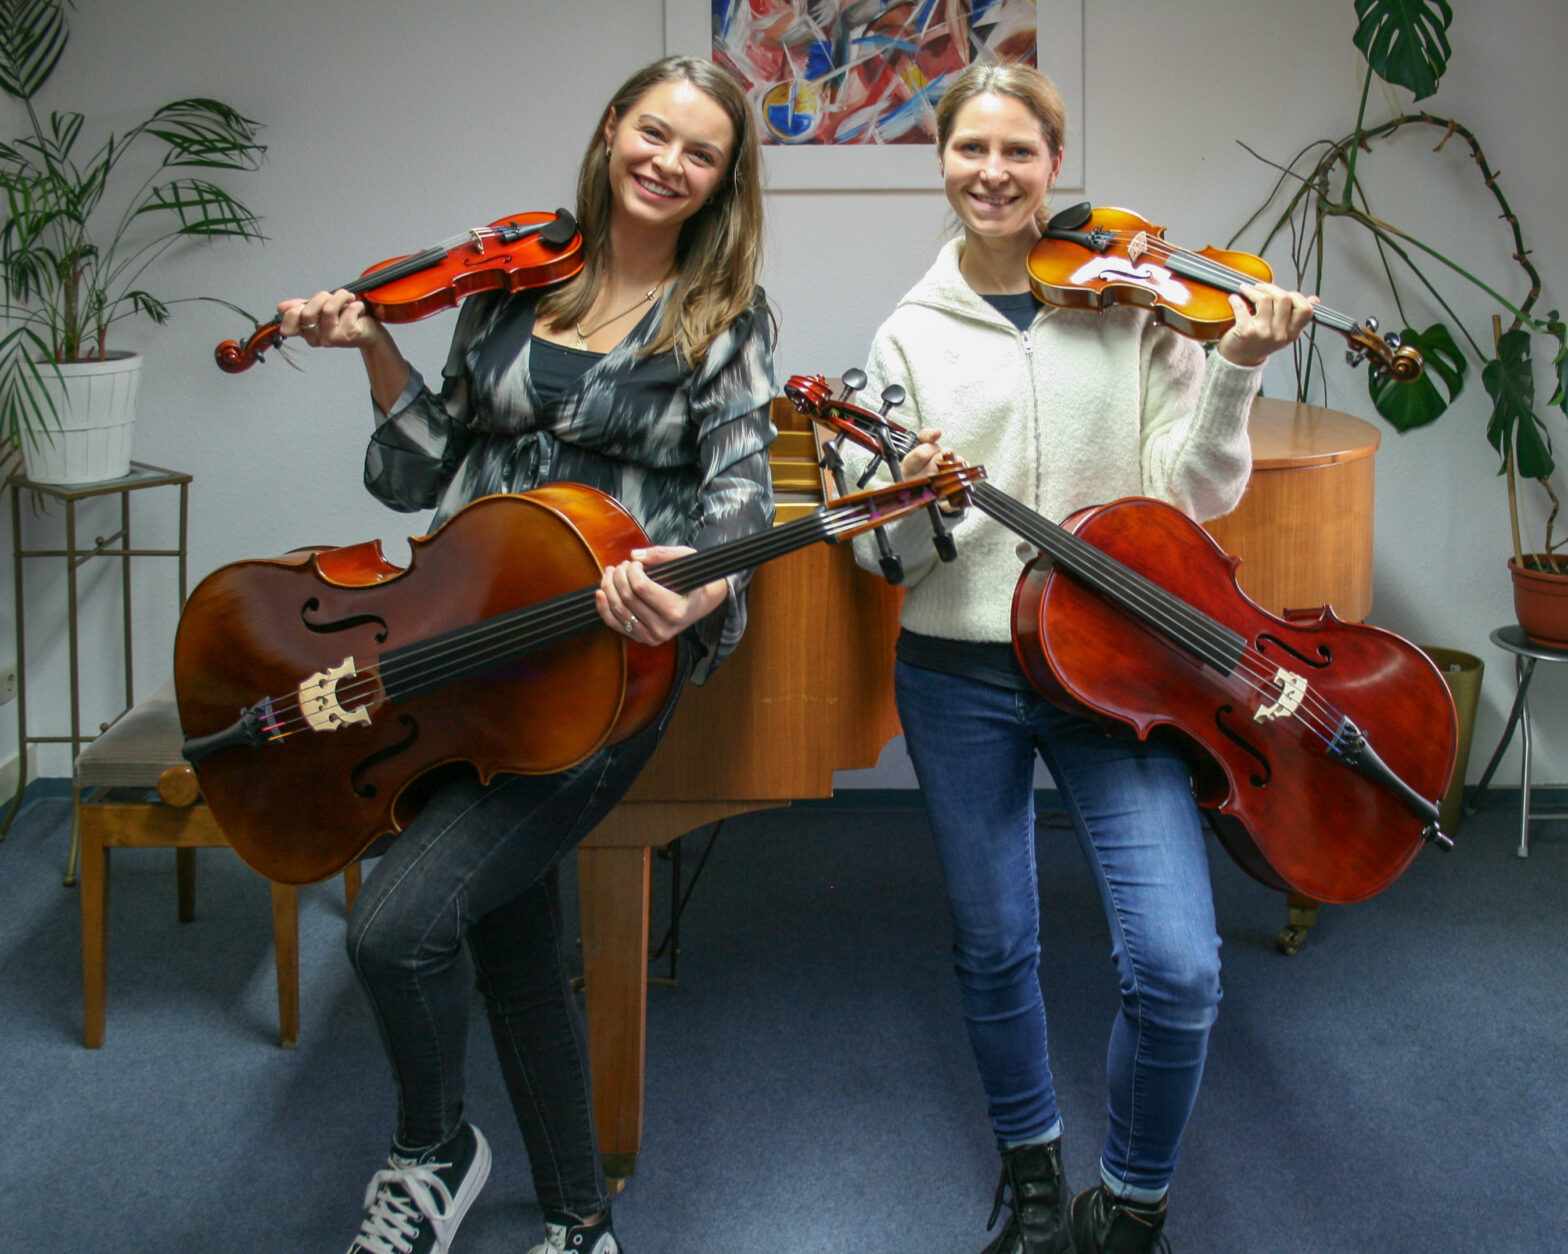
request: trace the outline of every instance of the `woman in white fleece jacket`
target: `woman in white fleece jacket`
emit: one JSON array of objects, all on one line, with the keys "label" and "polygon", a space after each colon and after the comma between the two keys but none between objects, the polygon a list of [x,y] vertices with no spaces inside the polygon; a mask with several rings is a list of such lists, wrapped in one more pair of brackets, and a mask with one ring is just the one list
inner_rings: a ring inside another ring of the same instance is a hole
[{"label": "woman in white fleece jacket", "polygon": [[[907,571],[895,676],[898,707],[937,843],[952,908],[955,959],[965,1015],[1003,1162],[991,1227],[1008,1199],[1011,1216],[984,1254],[1141,1254],[1159,1243],[1178,1146],[1194,1102],[1220,994],[1217,938],[1202,830],[1187,767],[1171,750],[1105,729],[1045,701],[1022,674],[1010,642],[1010,602],[1021,568],[1018,538],[976,510],[954,524],[958,560],[937,563],[926,524],[917,517],[888,529]],[[1046,76],[1027,66],[976,65],[956,77],[938,106],[938,150],[946,193],[963,227],[877,333],[868,366],[872,390],[899,383],[908,393],[898,418],[921,429],[921,443],[904,461],[906,475],[924,473],[943,446],[987,470],[991,484],[1056,521],[1081,507],[1135,494],[1161,498],[1202,521],[1234,508],[1251,472],[1246,418],[1266,357],[1293,340],[1311,318],[1312,300],[1263,283],[1232,300],[1236,321],[1210,354],[1129,306],[1098,313],[1044,308],[1030,292],[1026,261],[1046,216],[1044,202],[1060,166],[1065,113]],[[1108,1049],[1108,1120],[1097,1183],[1068,1201],[1039,980],[1039,922],[1032,783],[1036,753],[1050,769],[1103,898],[1122,993]],[[857,541],[861,562],[875,569],[873,548]]]}]

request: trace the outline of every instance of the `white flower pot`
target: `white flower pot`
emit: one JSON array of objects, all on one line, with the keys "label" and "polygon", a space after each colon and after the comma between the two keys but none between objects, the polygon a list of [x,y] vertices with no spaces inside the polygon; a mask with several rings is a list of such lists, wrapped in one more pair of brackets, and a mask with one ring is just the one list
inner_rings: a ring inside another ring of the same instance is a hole
[{"label": "white flower pot", "polygon": [[36,439],[23,450],[27,477],[37,482],[61,485],[103,482],[128,475],[134,415],[134,404],[143,358],[135,353],[111,353],[106,360],[59,364],[60,379],[47,367],[41,367],[45,388],[53,400],[59,427],[35,432]]}]

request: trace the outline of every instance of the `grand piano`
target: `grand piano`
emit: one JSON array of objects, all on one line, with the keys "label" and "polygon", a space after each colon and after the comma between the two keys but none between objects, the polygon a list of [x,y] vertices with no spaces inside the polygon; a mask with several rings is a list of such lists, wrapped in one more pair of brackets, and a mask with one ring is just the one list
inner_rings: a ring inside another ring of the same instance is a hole
[{"label": "grand piano", "polygon": [[[892,695],[892,659],[900,591],[856,567],[848,544],[810,546],[759,567],[750,586],[748,630],[735,654],[701,687],[689,686],[656,753],[628,794],[578,849],[578,868],[587,1023],[598,1133],[607,1171],[616,1178],[632,1174],[642,1137],[652,851],[688,833],[731,816],[832,795],[834,770],[874,767],[886,743],[900,731]],[[779,523],[788,522],[823,503],[818,441],[810,423],[779,397],[772,415],[780,434],[770,453]]]}]

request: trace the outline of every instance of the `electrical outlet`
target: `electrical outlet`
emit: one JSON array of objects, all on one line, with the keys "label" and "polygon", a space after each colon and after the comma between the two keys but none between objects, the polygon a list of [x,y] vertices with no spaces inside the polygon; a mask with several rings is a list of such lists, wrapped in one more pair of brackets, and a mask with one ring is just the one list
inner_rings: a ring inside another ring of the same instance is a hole
[{"label": "electrical outlet", "polygon": [[0,662],[0,705],[16,699],[18,679],[16,663],[12,661]]}]

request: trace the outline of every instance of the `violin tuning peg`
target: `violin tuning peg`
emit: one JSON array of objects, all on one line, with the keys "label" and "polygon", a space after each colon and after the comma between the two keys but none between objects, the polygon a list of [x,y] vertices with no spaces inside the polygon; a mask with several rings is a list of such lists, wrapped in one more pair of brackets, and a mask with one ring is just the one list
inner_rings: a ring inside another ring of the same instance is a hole
[{"label": "violin tuning peg", "polygon": [[1345,358],[1348,365],[1353,368],[1358,367],[1364,359],[1365,354],[1359,351],[1347,350],[1345,354]]},{"label": "violin tuning peg", "polygon": [[892,408],[902,404],[907,394],[905,389],[901,385],[893,384],[883,390],[881,396],[883,403],[882,415],[885,416]]},{"label": "violin tuning peg", "polygon": [[851,368],[842,375],[843,393],[839,399],[843,400],[864,387],[867,381],[865,373],[857,368]]},{"label": "violin tuning peg", "polygon": [[1377,317],[1370,316],[1365,319],[1364,324],[1367,330],[1374,333],[1378,330],[1379,324]]}]

